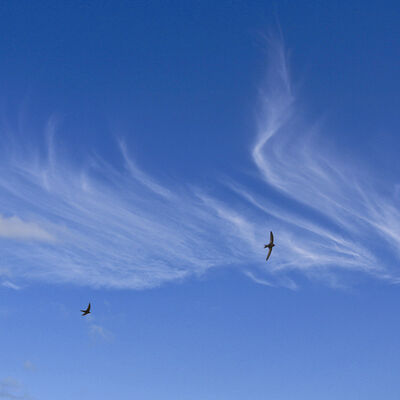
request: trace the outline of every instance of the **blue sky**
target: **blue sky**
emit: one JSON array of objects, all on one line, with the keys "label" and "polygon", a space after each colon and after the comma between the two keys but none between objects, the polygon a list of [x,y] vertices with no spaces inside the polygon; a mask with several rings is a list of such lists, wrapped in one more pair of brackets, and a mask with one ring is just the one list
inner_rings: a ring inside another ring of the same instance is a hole
[{"label": "blue sky", "polygon": [[[396,2],[229,2],[51,2],[3,2],[0,6],[0,132],[1,137],[0,184],[0,399],[191,399],[195,400],[276,399],[398,399],[400,358],[398,313],[400,274],[400,185],[398,160],[400,31]],[[277,243],[267,264],[263,247],[272,229]],[[91,300],[94,313],[83,319],[79,312]]]}]

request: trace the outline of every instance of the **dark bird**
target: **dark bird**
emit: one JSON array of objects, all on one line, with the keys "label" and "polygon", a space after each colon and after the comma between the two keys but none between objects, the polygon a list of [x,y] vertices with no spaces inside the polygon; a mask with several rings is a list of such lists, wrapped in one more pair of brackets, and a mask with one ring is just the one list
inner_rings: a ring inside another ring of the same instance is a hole
[{"label": "dark bird", "polygon": [[91,306],[90,301],[86,310],[79,310],[83,313],[82,316],[84,316],[90,313],[90,310]]},{"label": "dark bird", "polygon": [[274,239],[272,231],[270,233],[270,243],[268,245],[264,245],[264,248],[268,248],[269,250],[268,254],[266,258],[266,262],[268,260],[271,254],[272,250],[272,248],[276,245],[272,242],[274,242]]}]

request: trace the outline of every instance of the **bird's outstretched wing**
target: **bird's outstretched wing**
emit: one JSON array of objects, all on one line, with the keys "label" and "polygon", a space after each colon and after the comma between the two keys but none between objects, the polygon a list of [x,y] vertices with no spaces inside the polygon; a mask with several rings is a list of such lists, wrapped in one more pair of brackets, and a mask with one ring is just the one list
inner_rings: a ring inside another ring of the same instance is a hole
[{"label": "bird's outstretched wing", "polygon": [[266,260],[267,262],[270,256],[272,251],[272,246],[270,249],[269,247],[269,251],[268,254],[266,258]]},{"label": "bird's outstretched wing", "polygon": [[91,306],[89,302],[87,309],[85,310],[79,310],[84,313],[89,313]]},{"label": "bird's outstretched wing", "polygon": [[270,243],[272,244],[274,240],[274,237],[272,231],[270,231]]}]

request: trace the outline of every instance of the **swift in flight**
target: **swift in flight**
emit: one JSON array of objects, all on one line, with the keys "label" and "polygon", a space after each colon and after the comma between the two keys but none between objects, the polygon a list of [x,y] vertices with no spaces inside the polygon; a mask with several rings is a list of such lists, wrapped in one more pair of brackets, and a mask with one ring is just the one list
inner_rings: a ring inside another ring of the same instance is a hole
[{"label": "swift in flight", "polygon": [[272,250],[272,248],[276,245],[272,242],[274,242],[274,237],[272,231],[270,233],[270,241],[268,245],[264,245],[264,248],[268,248],[269,249],[268,254],[266,258],[266,260],[267,262],[271,254]]},{"label": "swift in flight", "polygon": [[79,310],[83,313],[82,316],[84,316],[90,313],[90,310],[91,306],[90,301],[86,310]]}]

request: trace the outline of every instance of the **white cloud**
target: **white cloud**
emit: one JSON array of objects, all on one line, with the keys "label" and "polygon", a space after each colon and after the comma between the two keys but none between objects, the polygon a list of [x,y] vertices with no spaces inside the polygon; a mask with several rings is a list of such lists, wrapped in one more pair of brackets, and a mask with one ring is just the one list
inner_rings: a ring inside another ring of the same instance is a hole
[{"label": "white cloud", "polygon": [[22,220],[16,216],[14,216],[7,218],[0,215],[0,237],[23,240],[27,239],[45,241],[50,241],[55,240],[53,236],[37,224],[33,222],[27,222]]},{"label": "white cloud", "polygon": [[251,271],[244,271],[244,274],[250,278],[250,279],[259,284],[262,285],[271,287],[274,286],[272,283],[264,279],[259,278],[255,276],[255,274]]},{"label": "white cloud", "polygon": [[266,196],[235,182],[228,182],[227,186],[250,205],[268,217],[276,232],[278,246],[274,248],[274,260],[268,273],[289,273],[296,270],[313,279],[323,279],[333,286],[340,286],[340,272],[364,272],[376,277],[398,282],[399,270],[377,256],[379,252],[395,259],[400,255],[400,212],[396,204],[396,186],[386,191],[394,194],[392,198],[378,189],[383,174],[379,177],[360,164],[341,157],[319,124],[307,124],[301,116],[299,103],[293,92],[283,44],[280,40],[271,41],[270,67],[266,87],[262,94],[263,105],[259,123],[259,132],[252,148],[252,158],[265,184]]},{"label": "white cloud", "polygon": [[26,360],[24,363],[24,369],[25,369],[29,371],[34,371],[36,370],[36,366],[29,360]]},{"label": "white cloud", "polygon": [[201,274],[214,267],[237,264],[255,258],[251,251],[251,244],[244,235],[251,230],[236,211],[234,219],[228,220],[210,203],[205,201],[205,194],[182,186],[169,190],[140,171],[122,145],[126,169],[118,170],[99,158],[93,158],[86,169],[76,168],[58,155],[54,144],[51,140],[50,156],[43,160],[36,156],[30,157],[7,159],[2,168],[9,174],[0,176],[0,207],[16,215],[27,216],[41,221],[57,238],[57,242],[6,242],[3,247],[3,262],[13,266],[8,272],[8,281],[20,279],[70,283],[98,287],[143,289]]},{"label": "white cloud", "polygon": [[97,324],[91,324],[89,330],[90,334],[94,337],[98,337],[105,340],[110,340],[112,336],[111,332],[110,332],[102,326]]},{"label": "white cloud", "polygon": [[13,378],[5,378],[0,381],[0,399],[9,400],[22,400],[30,398],[26,393],[21,383]]},{"label": "white cloud", "polygon": [[[397,206],[398,184],[382,192],[366,168],[344,159],[327,140],[325,146],[320,138],[327,137],[319,123],[309,124],[303,119],[290,76],[284,47],[279,40],[270,40],[270,61],[266,87],[261,91],[262,105],[259,121],[259,129],[251,148],[251,159],[259,175],[256,182],[230,178],[218,187],[218,193],[225,189],[225,195],[217,195],[198,187],[161,182],[141,170],[129,154],[126,144],[120,139],[119,144],[124,167],[121,171],[98,157],[89,159],[85,168],[78,168],[64,157],[57,154],[55,120],[51,119],[47,127],[48,157],[28,156],[2,159],[0,181],[0,209],[13,217],[0,217],[0,236],[24,240],[4,241],[2,251],[4,265],[12,265],[6,276],[9,283],[22,279],[122,289],[143,289],[204,274],[211,269],[224,266],[239,268],[256,282],[265,285],[280,285],[295,289],[297,285],[295,276],[301,274],[311,279],[322,280],[335,287],[341,286],[341,275],[360,272],[395,283],[400,282],[398,268],[390,266],[397,262],[400,255],[400,211]],[[270,230],[274,231],[277,244],[267,264],[263,245]],[[395,263],[382,260],[381,254]],[[92,328],[100,335],[101,328]]]},{"label": "white cloud", "polygon": [[21,288],[21,287],[9,281],[5,281],[1,283],[2,286],[15,290],[20,290]]},{"label": "white cloud", "polygon": [[158,183],[151,177],[145,173],[140,169],[138,167],[131,157],[129,157],[127,147],[125,142],[121,138],[118,143],[125,162],[126,167],[130,172],[132,177],[156,194],[166,198],[172,198],[172,192],[168,189]]}]

